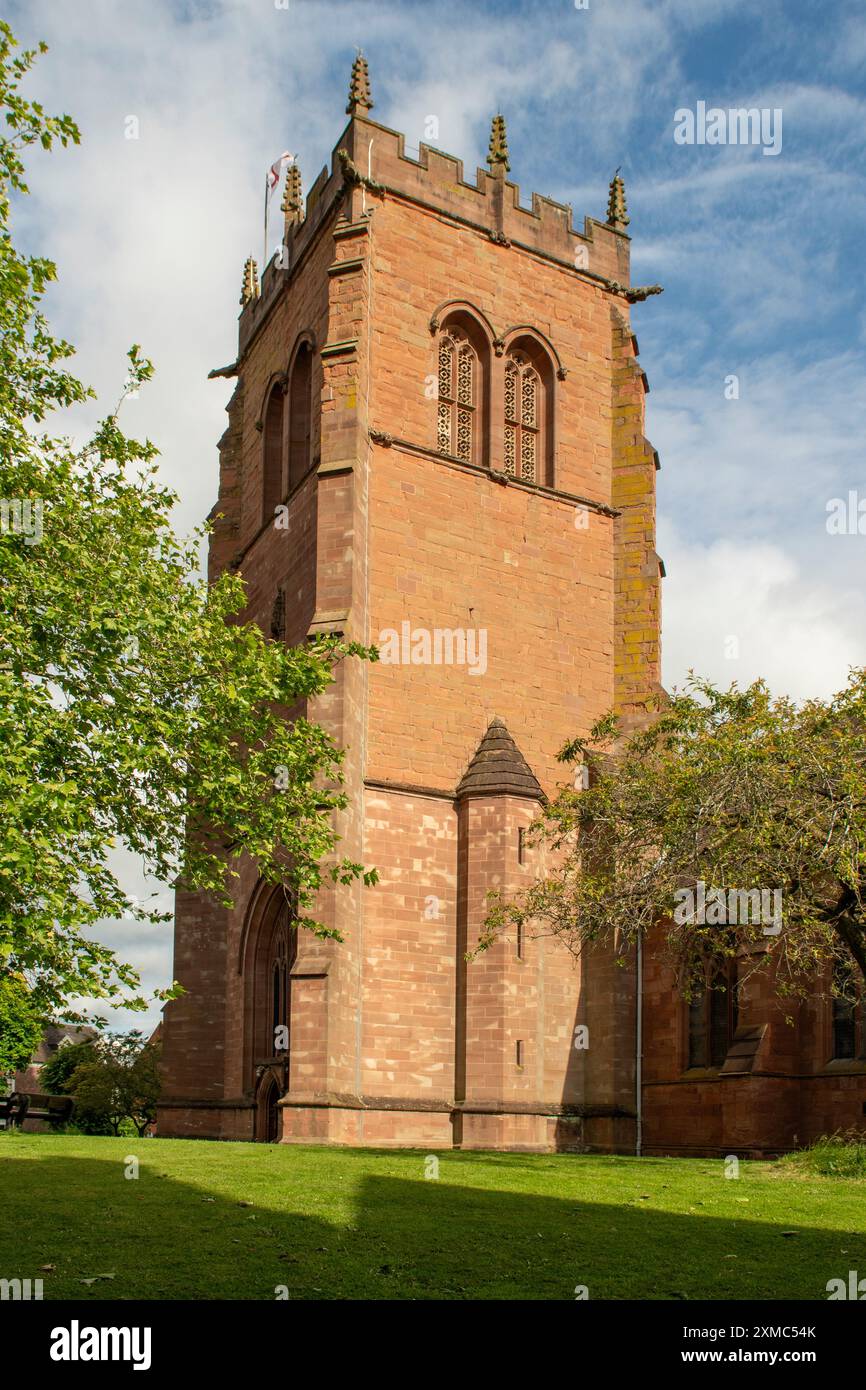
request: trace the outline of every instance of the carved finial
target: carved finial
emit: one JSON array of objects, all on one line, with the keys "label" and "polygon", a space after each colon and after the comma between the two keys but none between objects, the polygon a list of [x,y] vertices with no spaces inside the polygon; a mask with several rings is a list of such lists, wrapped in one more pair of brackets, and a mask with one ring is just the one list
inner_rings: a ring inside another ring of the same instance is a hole
[{"label": "carved finial", "polygon": [[367,60],[360,51],[353,62],[349,93],[349,100],[346,110],[347,114],[352,115],[363,114],[371,109],[374,104],[371,98],[369,74]]},{"label": "carved finial", "polygon": [[610,184],[607,214],[607,223],[616,230],[624,231],[630,221],[627,212],[623,181],[617,169]]},{"label": "carved finial", "polygon": [[299,168],[296,163],[292,162],[287,169],[284,193],[280,209],[284,212],[286,226],[303,221],[303,202],[301,176]]},{"label": "carved finial", "polygon": [[245,307],[250,301],[259,297],[260,290],[257,263],[251,255],[245,262],[240,303]]},{"label": "carved finial", "polygon": [[488,163],[493,174],[503,174],[510,170],[505,120],[501,113],[493,117],[488,154]]}]

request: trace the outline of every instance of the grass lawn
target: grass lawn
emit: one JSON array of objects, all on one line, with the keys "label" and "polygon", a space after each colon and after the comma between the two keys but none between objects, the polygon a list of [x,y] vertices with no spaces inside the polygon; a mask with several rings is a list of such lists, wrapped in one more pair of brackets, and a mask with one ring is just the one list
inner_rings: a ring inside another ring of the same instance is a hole
[{"label": "grass lawn", "polygon": [[[169,1140],[109,1139],[0,1133],[0,1278],[44,1278],[44,1299],[272,1299],[282,1284],[292,1299],[574,1299],[576,1285],[587,1285],[590,1299],[826,1299],[826,1282],[856,1269],[866,1276],[866,1181],[797,1175],[769,1163],[741,1163],[739,1180],[725,1179],[723,1161],[445,1152],[439,1155],[439,1180],[425,1180],[425,1154],[417,1151],[373,1151]],[[132,1154],[140,1160],[138,1179],[125,1179],[125,1161]]]}]

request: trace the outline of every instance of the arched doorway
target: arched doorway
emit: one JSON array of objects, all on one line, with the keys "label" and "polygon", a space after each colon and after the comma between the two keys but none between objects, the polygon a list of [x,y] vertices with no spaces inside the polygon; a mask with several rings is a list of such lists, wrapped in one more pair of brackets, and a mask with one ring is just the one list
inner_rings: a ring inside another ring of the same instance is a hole
[{"label": "arched doorway", "polygon": [[255,1101],[255,1138],[262,1142],[274,1142],[280,1138],[279,1101],[288,1089],[290,1081],[291,1025],[291,971],[297,952],[296,914],[292,898],[282,887],[268,894],[260,893],[253,903],[241,952],[240,966],[243,976],[244,1020],[244,1066],[246,1091]]},{"label": "arched doorway", "polygon": [[256,1139],[261,1142],[276,1143],[281,1139],[281,1126],[279,1104],[282,1091],[277,1078],[272,1071],[268,1071],[261,1079],[258,1094],[256,1116]]}]

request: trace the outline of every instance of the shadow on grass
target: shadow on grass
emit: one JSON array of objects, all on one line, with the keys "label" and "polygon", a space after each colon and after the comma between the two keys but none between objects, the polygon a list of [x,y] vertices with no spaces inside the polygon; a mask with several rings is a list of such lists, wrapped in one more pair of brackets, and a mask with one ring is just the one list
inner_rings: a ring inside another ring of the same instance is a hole
[{"label": "shadow on grass", "polygon": [[[387,1174],[395,1155],[363,1153],[364,1164],[383,1171],[353,1177],[350,1163],[343,1178],[327,1179],[331,1165],[323,1154],[321,1181],[310,1181],[315,1166],[293,1164],[291,1155],[274,1151],[262,1169],[246,1161],[238,1165],[236,1190],[267,1187],[246,1203],[212,1190],[224,1176],[202,1169],[201,1185],[162,1174],[167,1157],[143,1153],[138,1180],[125,1180],[120,1159],[17,1155],[12,1144],[0,1156],[0,1278],[43,1278],[46,1299],[274,1299],[282,1286],[291,1299],[574,1299],[576,1286],[586,1286],[590,1299],[826,1299],[826,1280],[866,1266],[865,1236],[799,1225],[790,1217],[796,1236],[783,1237],[784,1226],[745,1215],[728,1218],[651,1209],[634,1196],[618,1203],[458,1185],[458,1166],[443,1158],[438,1182],[419,1179]],[[471,1159],[496,1170],[500,1156],[479,1154]],[[514,1177],[524,1166],[519,1160],[501,1165]],[[642,1169],[635,1182],[645,1184],[650,1173]]]}]

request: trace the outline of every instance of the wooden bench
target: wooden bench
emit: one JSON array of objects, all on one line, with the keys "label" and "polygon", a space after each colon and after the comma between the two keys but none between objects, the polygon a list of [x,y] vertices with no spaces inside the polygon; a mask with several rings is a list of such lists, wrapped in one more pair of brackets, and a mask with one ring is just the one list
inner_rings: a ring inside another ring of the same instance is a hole
[{"label": "wooden bench", "polygon": [[27,1112],[29,1104],[29,1097],[21,1093],[13,1092],[9,1095],[0,1098],[0,1121],[5,1129],[9,1129],[20,1126]]},{"label": "wooden bench", "polygon": [[5,1101],[10,1105],[16,1101],[20,1102],[11,1120],[11,1124],[23,1129],[25,1123],[38,1122],[53,1129],[59,1128],[71,1118],[75,1106],[74,1098],[69,1096],[54,1096],[35,1093],[15,1093]]}]

